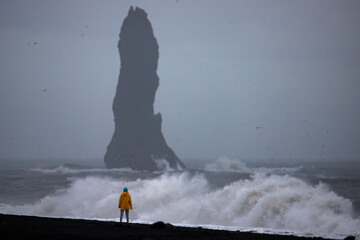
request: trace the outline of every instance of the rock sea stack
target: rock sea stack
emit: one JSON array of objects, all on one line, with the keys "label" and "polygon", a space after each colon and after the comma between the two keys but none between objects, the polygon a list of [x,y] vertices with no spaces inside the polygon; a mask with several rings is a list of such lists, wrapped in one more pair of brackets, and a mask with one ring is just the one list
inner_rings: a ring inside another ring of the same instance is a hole
[{"label": "rock sea stack", "polygon": [[117,86],[116,93],[113,103],[115,130],[104,157],[104,161],[107,168],[131,168],[135,170],[144,170],[153,171],[169,167],[178,170],[184,169],[185,165],[181,161],[167,144],[161,131],[161,127],[162,119],[160,113],[154,114],[154,108],[153,106],[157,89],[159,85],[159,78],[157,74],[157,70],[159,54],[159,47],[150,22],[145,11],[137,7],[134,9],[132,6],[122,24],[118,46],[121,63],[120,73]]}]

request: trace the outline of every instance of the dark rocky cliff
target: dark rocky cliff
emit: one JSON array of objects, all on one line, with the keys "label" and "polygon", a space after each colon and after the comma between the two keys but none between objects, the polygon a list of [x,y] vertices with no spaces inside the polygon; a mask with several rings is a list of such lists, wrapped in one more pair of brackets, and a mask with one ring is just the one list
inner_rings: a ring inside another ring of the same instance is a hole
[{"label": "dark rocky cliff", "polygon": [[120,74],[115,97],[113,103],[113,107],[115,126],[115,131],[107,149],[104,159],[107,168],[123,168],[128,167],[138,170],[147,170],[152,171],[158,169],[157,161],[168,163],[171,168],[178,169],[182,169],[186,167],[178,158],[171,148],[168,147],[161,131],[161,125],[162,119],[160,113],[154,114],[154,110],[153,106],[155,98],[155,94],[159,84],[159,78],[156,73],[159,55],[158,45],[153,33],[152,27],[144,10],[131,7],[125,19],[121,28],[118,46],[121,62]]}]

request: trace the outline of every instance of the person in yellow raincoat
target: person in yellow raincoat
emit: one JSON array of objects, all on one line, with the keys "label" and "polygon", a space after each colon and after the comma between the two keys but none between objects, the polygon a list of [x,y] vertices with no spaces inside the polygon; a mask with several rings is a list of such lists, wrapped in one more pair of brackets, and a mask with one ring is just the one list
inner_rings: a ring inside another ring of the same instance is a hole
[{"label": "person in yellow raincoat", "polygon": [[123,190],[123,192],[120,196],[119,201],[118,208],[120,208],[120,222],[122,222],[123,215],[124,211],[125,211],[127,223],[129,223],[129,209],[133,210],[132,203],[132,202],[130,194],[128,193],[128,189],[126,186]]}]

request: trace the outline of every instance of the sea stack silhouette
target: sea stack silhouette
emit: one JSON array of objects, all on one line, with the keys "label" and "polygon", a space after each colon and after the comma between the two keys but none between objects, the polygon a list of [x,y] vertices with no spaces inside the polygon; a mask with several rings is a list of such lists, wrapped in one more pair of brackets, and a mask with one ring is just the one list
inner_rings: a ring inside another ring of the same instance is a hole
[{"label": "sea stack silhouette", "polygon": [[117,86],[116,93],[113,103],[115,130],[104,157],[104,161],[107,168],[130,168],[136,170],[142,170],[153,171],[168,167],[178,170],[185,169],[185,165],[181,161],[167,144],[161,131],[161,127],[162,119],[160,113],[154,114],[154,103],[156,91],[159,85],[159,78],[157,74],[157,70],[159,54],[159,47],[156,39],[154,36],[152,27],[147,17],[147,13],[143,9],[130,7],[128,15],[124,20],[121,28],[118,46],[121,63],[120,73]]}]

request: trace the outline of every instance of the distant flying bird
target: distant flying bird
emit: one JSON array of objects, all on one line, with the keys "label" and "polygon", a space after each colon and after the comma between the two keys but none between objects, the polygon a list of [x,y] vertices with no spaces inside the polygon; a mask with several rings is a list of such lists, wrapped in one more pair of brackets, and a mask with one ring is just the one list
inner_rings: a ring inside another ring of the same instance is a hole
[{"label": "distant flying bird", "polygon": [[41,91],[46,92],[48,90],[45,88]]},{"label": "distant flying bird", "polygon": [[261,129],[261,128],[262,127],[258,126],[257,125],[256,130]]}]

